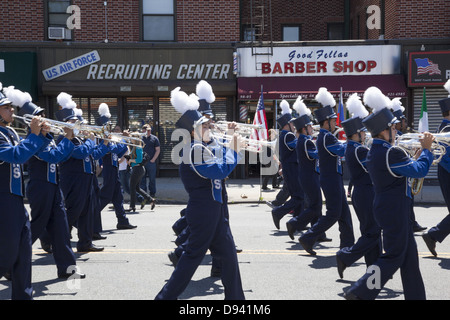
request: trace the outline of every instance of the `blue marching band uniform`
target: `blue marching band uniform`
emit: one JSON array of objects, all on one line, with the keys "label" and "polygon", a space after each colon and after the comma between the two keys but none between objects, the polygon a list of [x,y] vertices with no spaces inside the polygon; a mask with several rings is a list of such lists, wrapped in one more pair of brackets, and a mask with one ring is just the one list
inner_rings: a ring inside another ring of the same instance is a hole
[{"label": "blue marching band uniform", "polygon": [[[238,153],[234,150],[223,147],[221,152],[214,153],[207,146],[208,141],[199,137],[203,136],[203,126],[209,127],[209,119],[201,115],[198,109],[199,105],[198,101],[195,109],[184,109],[189,102],[188,97],[177,88],[172,93],[172,103],[178,112],[183,113],[175,125],[179,128],[187,130],[194,139],[189,148],[183,149],[183,160],[179,167],[180,177],[189,197],[185,213],[189,234],[180,257],[170,278],[154,299],[159,300],[173,300],[178,298],[183,292],[209,249],[214,257],[220,259],[221,269],[221,277],[224,287],[225,299],[238,300],[245,299],[242,287],[235,245],[227,217],[228,209],[223,188],[224,180],[234,169],[242,156],[242,152]],[[187,98],[180,105],[176,102],[178,97]],[[195,136],[195,130],[201,131]]]},{"label": "blue marching band uniform", "polygon": [[[123,153],[126,147],[122,144],[111,144],[101,143],[97,145],[95,141],[73,136],[73,132],[67,137],[61,135],[55,140],[51,133],[35,135],[29,128],[27,138],[23,139],[8,125],[12,122],[13,104],[18,106],[18,115],[43,116],[44,109],[37,106],[30,101],[20,106],[14,96],[25,94],[11,87],[5,90],[6,96],[0,91],[0,110],[11,110],[11,120],[7,121],[0,117],[0,173],[1,177],[0,193],[6,209],[2,214],[0,250],[0,275],[12,280],[12,299],[32,299],[31,270],[31,245],[39,238],[48,252],[52,252],[57,269],[57,277],[65,279],[70,277],[85,278],[76,265],[76,258],[70,244],[70,230],[74,225],[78,231],[78,242],[77,247],[79,252],[104,250],[92,244],[94,227],[94,214],[100,203],[103,205],[108,198],[117,208],[124,197],[118,196],[116,180],[111,178],[100,199],[94,192],[95,162],[104,157],[105,177],[111,171],[108,167],[114,167],[114,160]],[[75,114],[74,107],[64,107],[56,113],[58,121],[83,120],[80,116]],[[116,209],[120,229],[135,228],[129,224],[124,212]],[[30,180],[25,189],[22,166],[26,162]],[[31,209],[30,219],[24,205],[25,190]],[[107,187],[111,187],[112,191],[106,192]],[[11,100],[7,99],[10,93]],[[108,155],[111,160],[107,161]]]},{"label": "blue marching band uniform", "polygon": [[[376,106],[366,103],[374,111],[369,117],[355,116],[341,123],[348,139],[346,143],[340,142],[333,133],[336,116],[331,102],[315,111],[314,116],[321,126],[316,142],[311,138],[312,128],[311,112],[292,119],[290,112],[285,112],[276,120],[282,130],[280,134],[280,159],[284,175],[291,197],[290,203],[272,209],[272,218],[278,230],[281,218],[290,212],[294,216],[285,224],[292,240],[296,231],[305,230],[307,225],[312,224],[298,239],[308,254],[315,255],[314,244],[326,238],[325,232],[338,222],[340,233],[340,249],[336,254],[338,274],[342,278],[345,269],[364,256],[368,271],[343,294],[346,299],[375,299],[380,291],[396,271],[400,269],[405,299],[426,299],[425,286],[420,272],[417,247],[414,237],[413,197],[411,193],[411,179],[425,177],[433,161],[433,153],[425,147],[415,161],[404,150],[394,145],[396,116],[385,106]],[[0,228],[0,275],[12,279],[12,299],[32,299],[31,268],[32,244],[38,239],[50,245],[55,261],[58,277],[67,278],[75,273],[82,278],[86,277],[76,267],[76,260],[70,244],[70,229],[75,226],[78,231],[78,252],[104,250],[92,244],[94,234],[102,231],[100,212],[109,202],[113,202],[119,227],[132,228],[123,209],[123,197],[118,176],[118,159],[128,150],[124,144],[101,142],[97,144],[94,140],[60,136],[55,142],[51,134],[34,134],[30,129],[26,139],[21,139],[4,118],[0,116],[0,195],[6,210],[2,210]],[[182,114],[175,126],[189,132],[193,140],[183,151],[179,172],[183,184],[189,196],[187,207],[181,212],[181,218],[172,226],[178,236],[175,268],[170,278],[157,295],[156,300],[176,299],[183,293],[209,248],[224,286],[225,299],[243,300],[244,296],[235,245],[230,227],[225,180],[243,156],[242,151],[226,148],[222,142],[200,138],[197,132],[209,130],[210,119],[199,112],[205,103],[194,102],[177,88],[171,94],[182,98],[171,100],[176,110]],[[352,204],[359,222],[361,235],[355,243],[350,209],[346,200],[342,177],[342,160],[344,156],[353,186]],[[422,236],[431,253],[436,256],[436,242],[442,242],[450,233],[450,214]],[[438,167],[438,177],[445,201],[450,211],[450,158],[449,146]],[[450,97],[440,102],[444,119],[437,132],[450,132]],[[25,189],[22,166],[27,162],[30,178],[26,189],[31,211],[31,220],[24,206]],[[19,115],[41,115],[43,109],[29,102],[19,108]],[[79,118],[72,109],[63,107],[57,114],[58,121],[68,121]],[[96,191],[95,161],[102,161],[104,185]],[[0,111],[9,110],[12,114],[12,102],[0,91]],[[374,139],[370,149],[364,145],[364,134],[368,131]],[[380,286],[375,288],[368,285],[374,271],[379,278]],[[326,202],[326,213],[322,215],[322,191]],[[103,126],[108,120],[103,117],[98,124]]]}]

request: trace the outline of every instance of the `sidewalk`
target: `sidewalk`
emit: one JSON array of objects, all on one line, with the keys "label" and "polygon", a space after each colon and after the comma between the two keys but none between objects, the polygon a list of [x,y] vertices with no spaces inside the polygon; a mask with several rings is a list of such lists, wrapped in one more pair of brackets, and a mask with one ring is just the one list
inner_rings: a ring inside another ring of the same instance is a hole
[{"label": "sidewalk", "polygon": [[[226,183],[227,191],[229,200],[229,204],[238,203],[256,203],[261,200],[262,202],[274,200],[279,190],[280,189],[272,189],[261,192],[260,189],[260,178],[250,178],[248,179],[228,179]],[[188,196],[179,177],[174,178],[156,178],[157,192],[156,197],[159,204],[187,204]],[[441,191],[439,186],[430,186],[424,185],[422,190],[419,194],[415,196],[415,204],[440,206],[445,204]],[[352,201],[348,198],[349,203]],[[346,191],[347,189],[347,185],[345,185]]]}]

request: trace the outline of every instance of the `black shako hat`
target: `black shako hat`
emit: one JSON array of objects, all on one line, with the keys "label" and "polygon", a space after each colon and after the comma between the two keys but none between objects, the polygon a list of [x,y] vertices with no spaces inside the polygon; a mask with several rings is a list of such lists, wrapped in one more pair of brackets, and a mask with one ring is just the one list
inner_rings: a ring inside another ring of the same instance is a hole
[{"label": "black shako hat", "polygon": [[361,122],[367,129],[371,134],[373,138],[375,136],[384,130],[388,129],[394,124],[399,122],[390,110],[385,108],[378,112],[370,115]]},{"label": "black shako hat", "polygon": [[363,120],[359,117],[354,117],[356,118],[351,118],[344,121],[341,124],[347,137],[348,138],[354,134],[356,134],[362,131],[367,131],[363,123]]},{"label": "black shako hat", "polygon": [[292,119],[290,122],[294,125],[297,130],[300,130],[308,125],[312,125],[312,121],[310,117],[306,114],[303,115],[295,119]]}]

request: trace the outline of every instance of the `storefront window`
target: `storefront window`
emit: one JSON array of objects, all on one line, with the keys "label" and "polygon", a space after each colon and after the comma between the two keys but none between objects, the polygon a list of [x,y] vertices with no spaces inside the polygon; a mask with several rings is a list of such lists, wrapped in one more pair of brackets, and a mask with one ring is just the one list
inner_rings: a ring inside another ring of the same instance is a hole
[{"label": "storefront window", "polygon": [[130,97],[126,99],[126,110],[128,118],[128,127],[130,131],[141,131],[142,126],[145,124],[150,124],[154,128],[153,100],[153,98],[149,97],[138,97],[134,98]]}]

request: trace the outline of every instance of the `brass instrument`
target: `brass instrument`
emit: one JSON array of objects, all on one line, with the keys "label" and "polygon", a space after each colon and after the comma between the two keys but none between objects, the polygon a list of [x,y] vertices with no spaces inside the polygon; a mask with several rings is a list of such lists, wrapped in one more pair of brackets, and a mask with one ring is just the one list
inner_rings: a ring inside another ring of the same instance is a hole
[{"label": "brass instrument", "polygon": [[[73,129],[73,124],[68,123],[54,120],[45,118],[41,118],[41,120],[45,122],[49,125],[50,129],[50,131],[54,134],[65,134],[64,130],[62,129],[66,128]],[[13,113],[13,118],[16,119],[22,120],[26,125],[29,125],[31,121],[35,116],[28,114],[27,114],[23,116],[14,115]]]},{"label": "brass instrument", "polygon": [[[406,151],[411,155],[409,156],[414,156],[415,152],[422,147],[419,140],[423,138],[424,135],[420,133],[407,133],[400,136],[396,139],[395,145],[400,147]],[[446,153],[446,147],[450,146],[450,132],[448,133],[442,133],[434,134],[435,140],[432,145],[431,150],[435,158],[432,164],[434,165],[438,164]],[[421,190],[423,186],[424,178],[415,178],[411,180],[411,191],[413,195],[417,195]]]},{"label": "brass instrument", "polygon": [[[242,123],[235,123],[236,127],[235,128],[235,132],[243,136],[250,136],[253,132],[255,130],[266,130],[265,126],[263,125],[246,124]],[[228,125],[233,123],[234,122],[222,121],[218,121],[212,124],[214,128],[220,131],[225,132],[228,130]]]},{"label": "brass instrument", "polygon": [[[116,133],[112,133],[107,130],[106,126],[98,126],[90,125],[80,121],[76,121],[75,123],[65,122],[50,119],[46,118],[41,118],[41,120],[47,123],[50,128],[50,132],[56,135],[65,135],[64,128],[72,129],[75,135],[84,138],[88,138],[88,135],[83,134],[86,132],[93,133],[98,136],[98,138],[108,141],[120,143],[125,144],[131,146],[136,146],[140,147],[141,145],[136,144],[135,141],[137,140],[143,143],[145,143],[137,137],[129,137],[122,134]],[[25,124],[29,125],[34,116],[30,114],[27,114],[23,116],[14,115],[12,116],[16,119],[22,120]]]},{"label": "brass instrument", "polygon": [[[236,131],[236,133],[240,134],[242,138],[242,141],[244,145],[242,149],[251,152],[261,153],[263,151],[263,147],[268,147],[275,150],[277,144],[277,140],[270,141],[266,141],[262,140],[252,139],[244,135],[243,135]],[[218,144],[223,146],[228,147],[231,143],[233,139],[233,135],[226,134],[222,132],[218,132],[217,130],[211,130],[210,137],[217,140]]]},{"label": "brass instrument", "polygon": [[[395,145],[396,145],[408,151],[411,156],[413,156],[416,150],[421,148],[420,139],[422,139],[424,135],[420,133],[408,133],[397,137]],[[450,146],[450,132],[444,133],[433,134],[435,140],[432,145],[431,151],[436,158],[433,162],[434,165],[439,163],[444,155],[446,154],[446,147]]]}]

